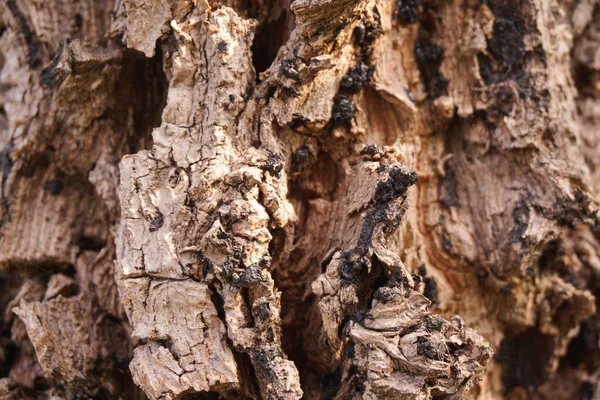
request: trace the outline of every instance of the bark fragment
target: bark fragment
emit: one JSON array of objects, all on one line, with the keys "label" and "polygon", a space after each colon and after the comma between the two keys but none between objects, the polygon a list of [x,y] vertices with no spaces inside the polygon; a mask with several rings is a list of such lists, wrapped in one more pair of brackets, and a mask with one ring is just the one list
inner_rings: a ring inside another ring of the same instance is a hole
[{"label": "bark fragment", "polygon": [[[179,24],[172,24],[176,47],[169,50],[170,86],[161,126],[155,129],[153,150],[126,157],[122,162],[120,191],[122,214],[118,240],[119,285],[135,335],[147,343],[136,349],[131,367],[135,381],[152,398],[175,398],[184,393],[214,391],[223,394],[236,390],[247,396],[256,396],[254,385],[258,384],[262,396],[269,398],[299,398],[301,394],[296,368],[285,356],[280,346],[279,298],[268,270],[270,263],[268,245],[271,238],[270,228],[283,227],[294,215],[286,199],[285,173],[274,149],[253,147],[237,124],[253,80],[250,48],[254,24],[242,19],[230,8],[213,10],[197,7]],[[235,353],[247,354],[258,379],[253,382],[242,376],[235,359]],[[205,330],[204,338],[198,336],[198,330]]]}]

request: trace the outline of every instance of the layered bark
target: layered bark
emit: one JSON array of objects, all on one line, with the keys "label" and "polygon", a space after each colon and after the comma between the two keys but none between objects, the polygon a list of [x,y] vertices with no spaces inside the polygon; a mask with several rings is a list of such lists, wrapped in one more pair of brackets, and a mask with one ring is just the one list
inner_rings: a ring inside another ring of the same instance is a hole
[{"label": "layered bark", "polygon": [[0,259],[4,280],[0,394],[6,398],[51,397],[179,399],[183,398],[274,399],[595,398],[598,384],[599,319],[597,310],[600,224],[597,200],[600,185],[597,162],[600,113],[600,4],[594,1],[348,0],[243,1],[126,0],[51,4],[9,0],[0,7],[2,191]]}]

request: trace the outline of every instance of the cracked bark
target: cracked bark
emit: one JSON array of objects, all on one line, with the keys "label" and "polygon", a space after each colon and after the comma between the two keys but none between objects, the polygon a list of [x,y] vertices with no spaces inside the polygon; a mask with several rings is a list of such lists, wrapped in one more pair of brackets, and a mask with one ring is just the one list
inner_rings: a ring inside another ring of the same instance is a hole
[{"label": "cracked bark", "polygon": [[0,398],[305,399],[592,399],[599,398],[600,315],[596,305],[600,290],[599,150],[600,108],[600,4],[595,0],[449,0],[251,0],[139,0],[38,2],[9,0],[0,5],[0,141],[2,164],[0,222],[1,320],[0,329]]}]

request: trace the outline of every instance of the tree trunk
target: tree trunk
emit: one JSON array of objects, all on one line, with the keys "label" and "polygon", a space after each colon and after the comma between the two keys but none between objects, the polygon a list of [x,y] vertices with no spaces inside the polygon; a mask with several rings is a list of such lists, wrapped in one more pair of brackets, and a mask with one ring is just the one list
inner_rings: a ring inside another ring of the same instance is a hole
[{"label": "tree trunk", "polygon": [[600,399],[600,216],[600,0],[280,0],[4,0],[0,5],[0,144],[2,163],[0,214],[0,398],[131,399]]}]

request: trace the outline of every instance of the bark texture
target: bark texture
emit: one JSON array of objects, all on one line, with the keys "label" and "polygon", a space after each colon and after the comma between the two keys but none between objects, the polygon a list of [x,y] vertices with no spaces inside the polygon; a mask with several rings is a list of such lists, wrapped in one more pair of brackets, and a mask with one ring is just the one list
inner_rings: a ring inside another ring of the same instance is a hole
[{"label": "bark texture", "polygon": [[0,5],[0,145],[2,166],[0,215],[0,398],[131,399],[600,399],[600,159],[600,2],[594,0],[63,0],[54,2],[7,0]]}]

